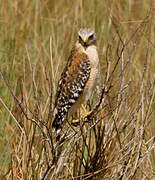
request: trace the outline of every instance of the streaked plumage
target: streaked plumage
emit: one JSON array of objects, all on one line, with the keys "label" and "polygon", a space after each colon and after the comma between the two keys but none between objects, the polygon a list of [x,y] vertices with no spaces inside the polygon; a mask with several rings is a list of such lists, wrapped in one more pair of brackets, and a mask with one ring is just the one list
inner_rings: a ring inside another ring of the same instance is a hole
[{"label": "streaked plumage", "polygon": [[53,122],[53,126],[58,133],[61,130],[63,121],[64,121],[65,117],[67,114],[72,115],[79,108],[81,104],[86,104],[92,93],[95,85],[96,84],[96,80],[98,73],[98,61],[99,63],[98,54],[96,48],[96,36],[95,32],[89,29],[81,29],[78,33],[78,40],[72,50],[67,63],[64,69],[59,82],[55,101],[55,105],[56,111],[55,118]]}]

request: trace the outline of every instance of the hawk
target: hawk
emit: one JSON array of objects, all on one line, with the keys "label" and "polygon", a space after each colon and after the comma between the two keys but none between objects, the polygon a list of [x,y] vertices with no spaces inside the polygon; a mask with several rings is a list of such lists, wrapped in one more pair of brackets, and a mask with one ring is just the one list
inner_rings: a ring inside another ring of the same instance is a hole
[{"label": "hawk", "polygon": [[93,30],[85,28],[79,30],[77,41],[72,49],[66,65],[61,75],[61,77],[59,81],[57,90],[56,95],[55,104],[56,112],[54,120],[52,125],[55,130],[56,130],[57,134],[61,131],[63,123],[67,114],[70,116],[76,112],[80,107],[82,104],[86,104],[87,102],[90,98],[94,89],[99,71],[99,60],[96,45],[96,34]]}]

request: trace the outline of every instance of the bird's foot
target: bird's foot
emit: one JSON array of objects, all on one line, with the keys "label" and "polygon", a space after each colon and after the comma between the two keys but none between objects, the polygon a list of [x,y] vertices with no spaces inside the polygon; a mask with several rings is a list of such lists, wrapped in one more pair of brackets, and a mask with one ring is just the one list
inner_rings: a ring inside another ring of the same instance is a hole
[{"label": "bird's foot", "polygon": [[76,127],[77,126],[80,124],[80,119],[73,119],[71,122],[72,125]]},{"label": "bird's foot", "polygon": [[83,104],[81,105],[83,113],[82,114],[80,117],[80,119],[84,119],[89,115],[91,111],[90,110],[89,112]]},{"label": "bird's foot", "polygon": [[76,126],[80,124],[80,120],[84,119],[89,115],[91,111],[88,111],[84,105],[82,103],[81,107],[82,109],[82,113],[79,118],[80,119],[73,119],[71,123],[72,125]]}]

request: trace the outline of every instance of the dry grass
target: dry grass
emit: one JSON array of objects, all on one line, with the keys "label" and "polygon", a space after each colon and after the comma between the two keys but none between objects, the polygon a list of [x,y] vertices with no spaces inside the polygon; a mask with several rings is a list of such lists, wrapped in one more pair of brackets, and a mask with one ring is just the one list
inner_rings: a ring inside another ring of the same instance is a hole
[{"label": "dry grass", "polygon": [[[0,179],[77,179],[132,180],[151,180],[155,179],[155,79],[155,20],[155,4],[150,0],[130,0],[126,1],[118,0],[107,0],[101,1],[97,0],[73,1],[69,0],[55,1],[51,1],[27,0],[23,1],[17,0],[12,1],[6,0],[1,0],[0,23],[0,58],[1,62],[0,71],[0,156]],[[98,40],[98,48],[100,60],[101,77],[93,97],[87,106],[93,111],[86,119],[80,121],[80,125],[76,127],[72,127],[66,124],[63,132],[66,133],[65,140],[60,144],[55,144],[55,135],[52,131],[51,126],[53,115],[53,106],[57,83],[60,74],[66,62],[70,50],[76,39],[76,32],[81,27],[90,27],[96,29]]]}]

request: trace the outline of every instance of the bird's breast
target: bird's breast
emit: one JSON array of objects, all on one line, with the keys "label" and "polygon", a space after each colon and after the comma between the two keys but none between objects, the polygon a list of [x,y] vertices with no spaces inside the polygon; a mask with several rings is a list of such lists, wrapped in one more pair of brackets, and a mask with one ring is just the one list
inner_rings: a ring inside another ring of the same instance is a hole
[{"label": "bird's breast", "polygon": [[97,50],[95,45],[91,45],[93,46],[89,46],[86,50],[86,52],[90,61],[91,67],[91,68],[95,68],[98,69],[99,61]]},{"label": "bird's breast", "polygon": [[96,48],[96,46],[89,46],[86,50],[86,52],[90,61],[91,69],[89,78],[85,86],[84,95],[83,97],[85,98],[84,101],[87,102],[90,97],[91,96],[94,89],[96,85],[97,79],[99,72],[99,61],[98,54]]}]

